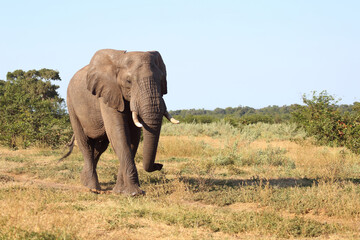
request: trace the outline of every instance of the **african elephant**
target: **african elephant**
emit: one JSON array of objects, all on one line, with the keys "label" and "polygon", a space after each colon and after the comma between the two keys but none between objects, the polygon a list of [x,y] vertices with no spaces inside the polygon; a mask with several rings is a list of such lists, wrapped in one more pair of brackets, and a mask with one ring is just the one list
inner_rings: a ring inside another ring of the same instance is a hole
[{"label": "african elephant", "polygon": [[138,174],[134,159],[140,141],[141,127],[143,131],[143,166],[146,171],[150,172],[162,169],[162,164],[154,163],[157,149],[163,116],[167,117],[172,123],[179,123],[167,111],[163,96],[167,91],[166,69],[160,53],[155,51],[149,52],[130,52],[108,49],[96,51],[88,65],[77,72],[70,81],[67,91],[67,105],[71,123],[78,146],[83,155],[84,165],[81,175],[81,181],[83,185],[91,189],[100,189],[96,167],[101,154],[105,151],[110,143],[120,162],[116,183],[112,192],[133,195],[143,194],[139,183]]}]

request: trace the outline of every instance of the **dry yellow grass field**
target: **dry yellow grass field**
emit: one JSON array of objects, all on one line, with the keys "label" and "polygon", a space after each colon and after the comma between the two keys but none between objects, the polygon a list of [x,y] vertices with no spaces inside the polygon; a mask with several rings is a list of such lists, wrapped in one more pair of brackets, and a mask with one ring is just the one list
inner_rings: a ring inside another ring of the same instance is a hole
[{"label": "dry yellow grass field", "polygon": [[[81,186],[79,176],[82,166],[82,157],[77,147],[69,158],[58,164],[57,159],[66,151],[36,148],[14,151],[0,146],[0,239],[276,239],[280,238],[303,239],[360,239],[360,157],[343,148],[334,148],[312,145],[311,140],[300,137],[278,137],[273,134],[249,136],[250,129],[245,137],[243,131],[229,133],[209,134],[202,128],[201,133],[191,134],[179,132],[169,135],[165,129],[159,144],[157,160],[165,165],[161,172],[147,173],[142,170],[141,146],[136,157],[142,189],[146,191],[146,195],[134,198],[112,194],[110,190],[114,186],[118,163],[115,155],[110,148],[105,152],[98,166],[99,177],[103,191],[99,193],[93,193]],[[185,129],[192,126],[181,126]]]}]

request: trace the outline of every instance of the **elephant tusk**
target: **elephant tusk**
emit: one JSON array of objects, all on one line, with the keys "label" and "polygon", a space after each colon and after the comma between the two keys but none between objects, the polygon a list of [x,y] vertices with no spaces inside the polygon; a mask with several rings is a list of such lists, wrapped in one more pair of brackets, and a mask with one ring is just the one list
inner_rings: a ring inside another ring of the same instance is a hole
[{"label": "elephant tusk", "polygon": [[166,111],[165,111],[164,115],[171,123],[175,124],[179,124],[180,121],[179,121],[174,118]]},{"label": "elephant tusk", "polygon": [[132,117],[135,125],[140,128],[144,126],[139,122],[137,113],[136,112],[132,112]]}]

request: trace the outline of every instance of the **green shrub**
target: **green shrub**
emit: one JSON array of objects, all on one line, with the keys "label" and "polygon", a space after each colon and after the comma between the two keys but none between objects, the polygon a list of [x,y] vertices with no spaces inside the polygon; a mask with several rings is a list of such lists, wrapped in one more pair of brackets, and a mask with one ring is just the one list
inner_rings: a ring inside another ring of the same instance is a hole
[{"label": "green shrub", "polygon": [[317,96],[317,92],[313,92],[312,96],[309,100],[305,94],[303,97],[304,106],[298,105],[293,112],[293,121],[297,123],[299,126],[303,127],[309,136],[313,136],[319,144],[334,146],[345,146],[356,153],[360,153],[360,112],[357,104],[355,103],[354,111],[351,113],[348,112],[342,113],[336,104],[339,101],[329,94],[325,91],[320,92]]},{"label": "green shrub", "polygon": [[278,166],[289,167],[293,169],[295,168],[295,163],[290,158],[285,155],[287,153],[286,149],[278,148],[276,148],[269,146],[265,149],[260,149],[255,152],[254,152],[247,157],[242,157],[241,160],[241,164],[244,165],[263,165]]},{"label": "green shrub", "polygon": [[232,165],[238,162],[240,162],[239,161],[241,157],[238,153],[238,142],[236,142],[231,146],[227,145],[218,155],[214,157],[214,163],[217,165],[223,166]]},{"label": "green shrub", "polygon": [[57,93],[58,86],[51,83],[51,80],[60,80],[59,72],[48,69],[42,69],[38,71],[34,70],[25,72],[21,70],[7,73],[7,81],[0,81],[0,142],[3,144],[13,148],[23,147],[24,148],[36,144],[55,147],[67,141],[72,133],[70,127],[68,116],[65,110],[64,101]]}]

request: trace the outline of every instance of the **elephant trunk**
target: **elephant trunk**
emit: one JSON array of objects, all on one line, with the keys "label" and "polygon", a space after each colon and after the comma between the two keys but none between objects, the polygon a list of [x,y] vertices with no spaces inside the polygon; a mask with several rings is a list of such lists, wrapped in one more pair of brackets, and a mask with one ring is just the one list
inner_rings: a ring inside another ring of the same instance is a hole
[{"label": "elephant trunk", "polygon": [[[166,105],[162,97],[160,85],[156,82],[154,77],[150,76],[142,79],[144,81],[139,81],[139,92],[132,97],[132,101],[130,101],[130,108],[133,113],[132,116],[135,126],[143,128],[143,163],[144,169],[148,172],[159,170],[162,168],[162,164],[154,164],[156,155],[160,133],[163,116],[166,116],[172,123],[178,123],[178,121],[172,118],[166,109]],[[140,120],[138,117],[139,114]]]},{"label": "elephant trunk", "polygon": [[143,134],[143,164],[144,170],[148,172],[152,172],[157,170],[161,170],[162,166],[162,164],[158,164],[154,163],[156,155],[159,139],[161,127],[162,116],[161,114],[161,119],[159,123],[155,124],[150,124],[146,123],[146,119],[144,119]]},{"label": "elephant trunk", "polygon": [[158,164],[154,163],[156,155],[160,133],[162,121],[164,115],[166,111],[166,106],[164,101],[162,97],[156,94],[150,96],[144,94],[139,100],[132,105],[130,102],[131,111],[133,111],[132,116],[134,123],[137,127],[142,127],[143,131],[143,166],[146,172],[152,172],[157,170],[161,170],[163,164]]},{"label": "elephant trunk", "polygon": [[175,119],[165,110],[164,114],[159,113],[155,114],[152,114],[153,118],[143,119],[144,124],[140,123],[138,116],[136,112],[132,112],[132,116],[134,123],[137,127],[143,128],[143,140],[144,138],[143,145],[143,164],[144,168],[147,172],[151,172],[162,169],[162,164],[154,164],[155,160],[156,154],[160,133],[162,123],[162,119],[163,115],[171,122],[175,124],[179,124],[179,121]]}]

